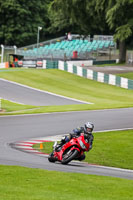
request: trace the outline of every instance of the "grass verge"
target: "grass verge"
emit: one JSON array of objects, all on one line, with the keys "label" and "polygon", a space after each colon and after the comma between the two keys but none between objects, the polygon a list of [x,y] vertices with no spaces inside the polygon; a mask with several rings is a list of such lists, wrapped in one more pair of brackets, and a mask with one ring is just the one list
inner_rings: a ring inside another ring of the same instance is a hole
[{"label": "grass verge", "polygon": [[[86,157],[85,161],[92,164],[96,164],[101,165],[115,167],[128,169],[132,169],[133,171],[133,147],[132,143],[133,139],[133,130],[127,130],[123,131],[117,131],[98,133],[94,133],[94,138],[93,149],[89,152],[87,153],[86,151]],[[45,153],[49,153],[53,150],[52,149],[53,142],[48,142],[43,144],[44,149],[42,150],[39,150],[39,145],[40,144],[33,145],[33,148],[38,149],[38,150],[43,152]]]},{"label": "grass verge", "polygon": [[125,66],[127,64],[125,63],[112,63],[110,64],[105,64],[95,65],[98,67],[105,67],[112,66],[110,67],[121,66]]},{"label": "grass verge", "polygon": [[133,80],[133,72],[129,72],[131,73],[126,73],[118,74],[116,75],[123,77]]},{"label": "grass verge", "polygon": [[20,112],[24,110],[25,112],[25,110],[29,110],[37,108],[36,106],[25,105],[17,103],[12,102],[4,99],[1,99],[1,106],[2,110],[6,111],[2,113],[5,114],[5,112],[13,112],[17,111],[18,112],[19,111]]},{"label": "grass verge", "polygon": [[54,69],[50,69],[46,70],[42,69],[25,69],[19,70],[15,70],[3,71],[0,72],[0,77],[8,80],[15,81],[19,83],[43,90],[66,96],[85,101],[95,103],[93,104],[76,105],[54,106],[43,106],[31,111],[22,111],[18,114],[26,114],[36,113],[65,111],[80,110],[86,110],[103,109],[120,108],[129,107],[133,107],[133,91],[102,83],[101,83],[74,75],[67,72]]},{"label": "grass verge", "polygon": [[101,200],[105,199],[112,200],[112,199],[117,200],[119,199],[124,200],[133,200],[132,192],[133,180],[128,180],[117,178],[108,177],[92,175],[79,174],[75,173],[70,173],[58,172],[36,169],[31,169],[23,167],[9,166],[0,166],[0,199],[3,200],[24,200],[22,199],[29,200],[43,200],[41,199],[50,200],[48,199],[55,200],[55,199],[62,200],[70,199],[77,200]]}]

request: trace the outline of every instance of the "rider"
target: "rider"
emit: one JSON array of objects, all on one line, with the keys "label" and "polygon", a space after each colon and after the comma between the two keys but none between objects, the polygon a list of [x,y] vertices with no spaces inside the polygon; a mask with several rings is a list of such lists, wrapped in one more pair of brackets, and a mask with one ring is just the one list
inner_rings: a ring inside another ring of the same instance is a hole
[{"label": "rider", "polygon": [[[84,127],[75,128],[73,131],[73,133],[71,133],[67,136],[61,140],[60,144],[58,144],[57,148],[60,147],[71,140],[71,139],[75,137],[78,137],[82,134],[80,133],[84,133],[84,136],[88,138],[90,146],[89,150],[92,149],[92,145],[94,137],[92,133],[92,132],[94,128],[94,124],[90,122],[86,122],[84,126]],[[80,160],[80,161],[85,159],[85,154],[84,154],[79,158],[77,159]]]}]

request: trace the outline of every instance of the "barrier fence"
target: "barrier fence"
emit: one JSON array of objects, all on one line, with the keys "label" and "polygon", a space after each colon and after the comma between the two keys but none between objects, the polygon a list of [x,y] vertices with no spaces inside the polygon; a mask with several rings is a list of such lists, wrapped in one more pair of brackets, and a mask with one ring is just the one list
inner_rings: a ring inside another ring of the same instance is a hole
[{"label": "barrier fence", "polygon": [[88,79],[94,80],[100,82],[112,85],[122,87],[120,88],[133,89],[133,80],[132,80],[125,78],[110,74],[107,74],[99,72],[94,71],[89,69],[85,69],[81,67],[72,65],[73,64],[68,64],[62,61],[59,61],[58,68],[58,69],[67,71],[68,72],[75,74],[79,76],[84,77]]},{"label": "barrier fence", "polygon": [[[31,65],[31,61],[29,64],[29,60],[27,64],[21,61],[21,67],[31,67],[35,68],[37,67],[45,69],[57,69],[69,72],[82,77],[93,80],[104,83],[112,85],[121,87],[122,88],[129,89],[133,90],[133,80],[132,80],[125,78],[117,76],[112,74],[108,74],[100,72],[98,72],[78,66],[73,65],[75,64],[65,62],[63,61],[58,61],[45,60],[41,61],[37,61],[32,64],[34,65]],[[7,63],[2,64],[4,65],[1,64],[0,68],[6,68],[8,67]]]},{"label": "barrier fence", "polygon": [[[117,76],[112,74],[108,74],[94,71],[89,69],[86,69],[82,67],[73,65],[74,64],[67,63],[63,61],[51,61],[45,61],[45,63],[43,63],[43,68],[49,69],[50,68],[54,68],[72,73],[85,78],[93,80],[104,83],[112,85],[121,87],[122,88],[129,89],[133,89],[133,80],[132,80],[125,78]],[[52,62],[52,66],[51,63],[51,62]]]}]

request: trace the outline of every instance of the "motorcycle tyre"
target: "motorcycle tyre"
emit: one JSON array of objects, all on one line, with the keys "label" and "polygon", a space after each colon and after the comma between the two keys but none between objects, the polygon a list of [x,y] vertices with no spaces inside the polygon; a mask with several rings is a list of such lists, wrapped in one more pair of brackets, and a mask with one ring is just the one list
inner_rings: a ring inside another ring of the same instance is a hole
[{"label": "motorcycle tyre", "polygon": [[68,158],[64,159],[62,159],[61,163],[63,164],[67,164],[71,161],[75,159],[78,155],[78,153],[79,153],[77,149],[76,148],[73,152],[73,154],[71,154]]},{"label": "motorcycle tyre", "polygon": [[53,156],[50,154],[48,158],[49,162],[53,162],[53,163],[58,160]]}]

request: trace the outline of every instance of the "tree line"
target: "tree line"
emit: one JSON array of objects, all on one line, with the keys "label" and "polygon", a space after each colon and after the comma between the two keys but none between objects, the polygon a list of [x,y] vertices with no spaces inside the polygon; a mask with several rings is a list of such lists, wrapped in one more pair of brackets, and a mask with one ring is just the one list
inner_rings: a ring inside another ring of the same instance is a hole
[{"label": "tree line", "polygon": [[18,47],[36,43],[37,33],[37,29],[39,25],[43,28],[40,34],[40,39],[43,41],[52,38],[64,35],[66,32],[70,32],[85,35],[91,35],[93,38],[93,35],[114,35],[114,40],[118,43],[120,51],[119,57],[121,62],[124,62],[126,58],[126,47],[128,43],[132,40],[133,32],[133,0],[68,0],[29,0],[31,1],[23,0],[0,0],[0,43],[6,45],[17,45]]}]

